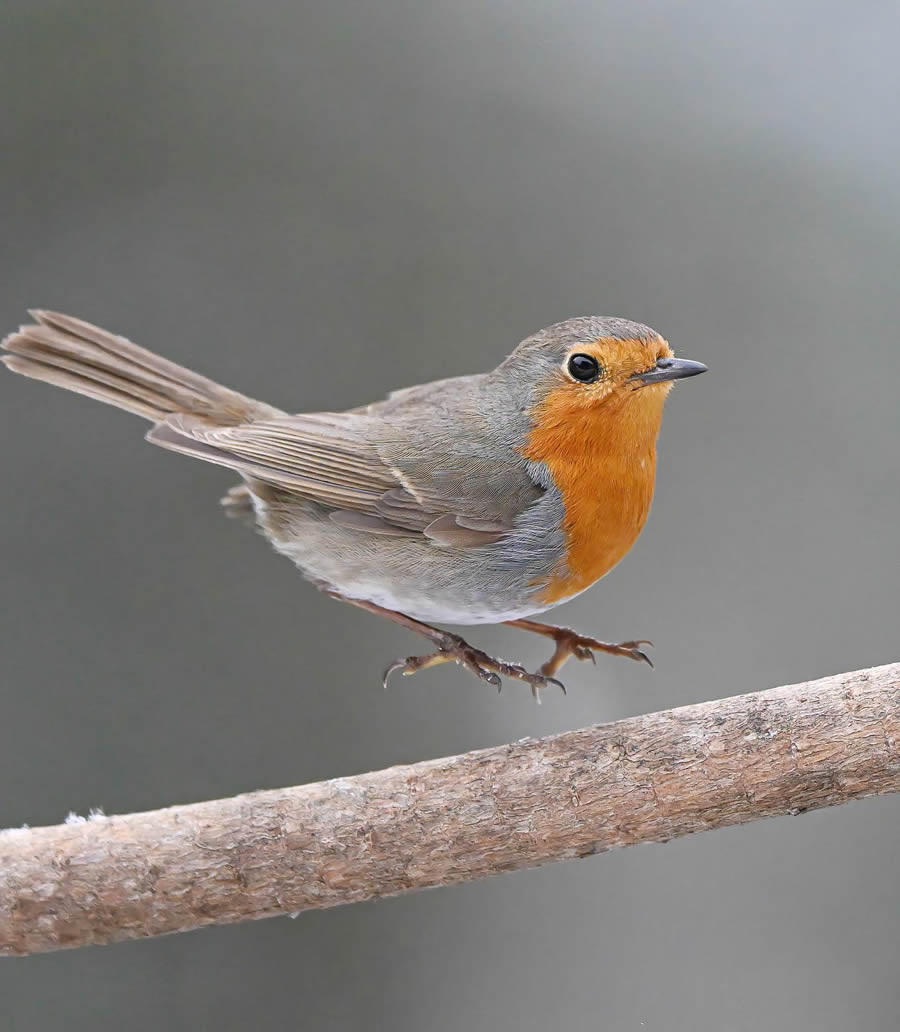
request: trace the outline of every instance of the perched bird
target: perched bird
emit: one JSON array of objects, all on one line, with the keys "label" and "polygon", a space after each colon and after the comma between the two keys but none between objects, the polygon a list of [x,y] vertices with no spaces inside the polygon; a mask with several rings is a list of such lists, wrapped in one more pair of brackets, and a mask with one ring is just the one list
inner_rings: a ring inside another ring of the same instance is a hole
[{"label": "perched bird", "polygon": [[[69,316],[41,310],[30,313],[36,321],[3,340],[4,362],[12,371],[94,397],[152,421],[150,443],[235,470],[244,480],[222,500],[231,513],[252,516],[266,537],[326,594],[385,617],[430,639],[433,652],[396,661],[387,668],[408,674],[451,659],[498,688],[501,674],[530,683],[536,698],[569,656],[593,660],[595,650],[649,662],[641,640],[610,644],[529,618],[581,593],[610,570],[631,548],[647,519],[654,488],[657,439],[664,403],[674,380],[705,372],[704,364],[675,357],[668,343],[650,327],[619,318],[584,317],[565,320],[527,338],[492,372],[445,379],[392,392],[387,399],[355,410],[292,415],[226,388],[111,333]],[[431,622],[462,624],[503,623],[552,638],[556,649],[538,674],[491,656]]]}]

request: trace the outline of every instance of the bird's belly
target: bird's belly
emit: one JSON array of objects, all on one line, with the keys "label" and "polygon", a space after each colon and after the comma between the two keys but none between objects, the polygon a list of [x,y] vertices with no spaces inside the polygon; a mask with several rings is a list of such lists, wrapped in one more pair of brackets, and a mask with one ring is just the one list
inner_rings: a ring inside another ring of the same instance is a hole
[{"label": "bird's belly", "polygon": [[515,531],[495,544],[474,548],[442,548],[422,537],[395,538],[370,534],[342,527],[329,519],[326,512],[314,506],[293,509],[288,520],[277,521],[257,502],[258,519],[277,550],[292,560],[309,579],[350,598],[363,599],[421,620],[459,624],[497,623],[543,612],[557,602],[541,597],[559,562],[563,546],[562,534],[548,535],[539,548],[532,536],[526,549]]},{"label": "bird's belly", "polygon": [[558,603],[524,602],[510,608],[504,608],[502,600],[475,602],[460,604],[449,598],[445,600],[436,596],[426,599],[418,595],[396,594],[374,588],[362,595],[358,596],[390,610],[398,611],[424,622],[462,625],[495,624],[535,615],[545,611]]},{"label": "bird's belly", "polygon": [[[346,597],[363,599],[424,621],[463,624],[497,623],[539,613],[555,604],[540,598],[540,588],[519,569],[508,573],[489,564],[480,565],[471,553],[461,558],[452,553],[437,552],[431,544],[417,544],[417,549],[406,549],[396,562],[382,554],[376,567],[367,562],[348,561],[346,554],[337,562],[333,557],[299,557],[295,559],[306,574],[316,580],[325,581]],[[430,552],[425,563],[417,563],[415,553],[419,547]],[[546,576],[540,575],[539,586],[547,582]]]}]

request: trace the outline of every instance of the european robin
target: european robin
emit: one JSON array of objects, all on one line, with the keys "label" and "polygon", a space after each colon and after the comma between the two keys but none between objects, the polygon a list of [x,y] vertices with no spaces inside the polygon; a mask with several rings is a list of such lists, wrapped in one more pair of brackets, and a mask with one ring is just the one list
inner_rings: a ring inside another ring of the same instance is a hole
[{"label": "european robin", "polygon": [[[704,364],[675,357],[668,343],[650,327],[619,318],[583,317],[563,321],[527,337],[493,372],[445,379],[392,392],[387,399],[351,411],[292,415],[233,391],[111,333],[70,316],[34,310],[35,321],[5,339],[3,362],[13,371],[93,397],[151,420],[150,443],[233,469],[244,479],[222,501],[231,514],[252,516],[271,543],[327,594],[388,618],[430,639],[435,651],[390,664],[405,675],[450,659],[498,688],[501,674],[529,683],[536,698],[569,656],[593,660],[596,650],[649,662],[640,640],[612,644],[529,619],[583,592],[618,563],[633,545],[647,519],[654,488],[657,438],[664,404],[674,380],[705,372]],[[537,674],[488,655],[431,622],[460,624],[505,623],[552,638],[556,649]]]}]

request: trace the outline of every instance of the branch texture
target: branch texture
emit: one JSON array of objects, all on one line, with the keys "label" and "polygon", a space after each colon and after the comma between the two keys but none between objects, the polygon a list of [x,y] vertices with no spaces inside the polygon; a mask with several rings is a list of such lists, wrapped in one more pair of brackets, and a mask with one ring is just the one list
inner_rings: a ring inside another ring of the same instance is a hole
[{"label": "branch texture", "polygon": [[252,793],[228,799],[48,827],[0,831],[0,954],[16,955],[187,930],[204,925],[249,920],[457,882],[644,842],[663,842],[677,836],[776,815],[790,814],[900,789],[900,663],[758,693],[695,705],[454,757],[292,788]]}]

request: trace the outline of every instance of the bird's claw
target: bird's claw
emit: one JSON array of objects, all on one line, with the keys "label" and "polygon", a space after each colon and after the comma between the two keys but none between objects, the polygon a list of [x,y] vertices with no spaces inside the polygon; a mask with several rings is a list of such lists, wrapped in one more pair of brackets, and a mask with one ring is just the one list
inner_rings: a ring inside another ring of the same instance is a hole
[{"label": "bird's claw", "polygon": [[652,641],[642,639],[619,643],[613,648],[624,651],[614,653],[624,655],[637,661],[642,661],[648,664],[652,669],[654,665],[647,653],[642,650],[641,646],[653,647]]},{"label": "bird's claw", "polygon": [[572,656],[581,661],[590,660],[596,666],[595,651],[646,662],[651,668],[655,665],[641,646],[653,646],[650,640],[631,640],[619,643],[607,643],[578,633],[568,628],[557,628],[553,636],[556,646],[555,655],[540,668],[543,674],[548,675],[556,672],[563,664],[568,657]]},{"label": "bird's claw", "polygon": [[502,689],[502,676],[529,683],[534,698],[540,704],[540,689],[552,686],[558,687],[565,695],[566,689],[562,682],[544,673],[531,673],[521,666],[491,656],[455,635],[447,634],[441,638],[438,649],[434,652],[423,656],[412,656],[394,661],[386,669],[383,676],[383,684],[386,689],[391,674],[399,670],[403,676],[408,676],[428,667],[450,661],[455,662],[466,669],[476,677],[497,688],[498,692]]}]

